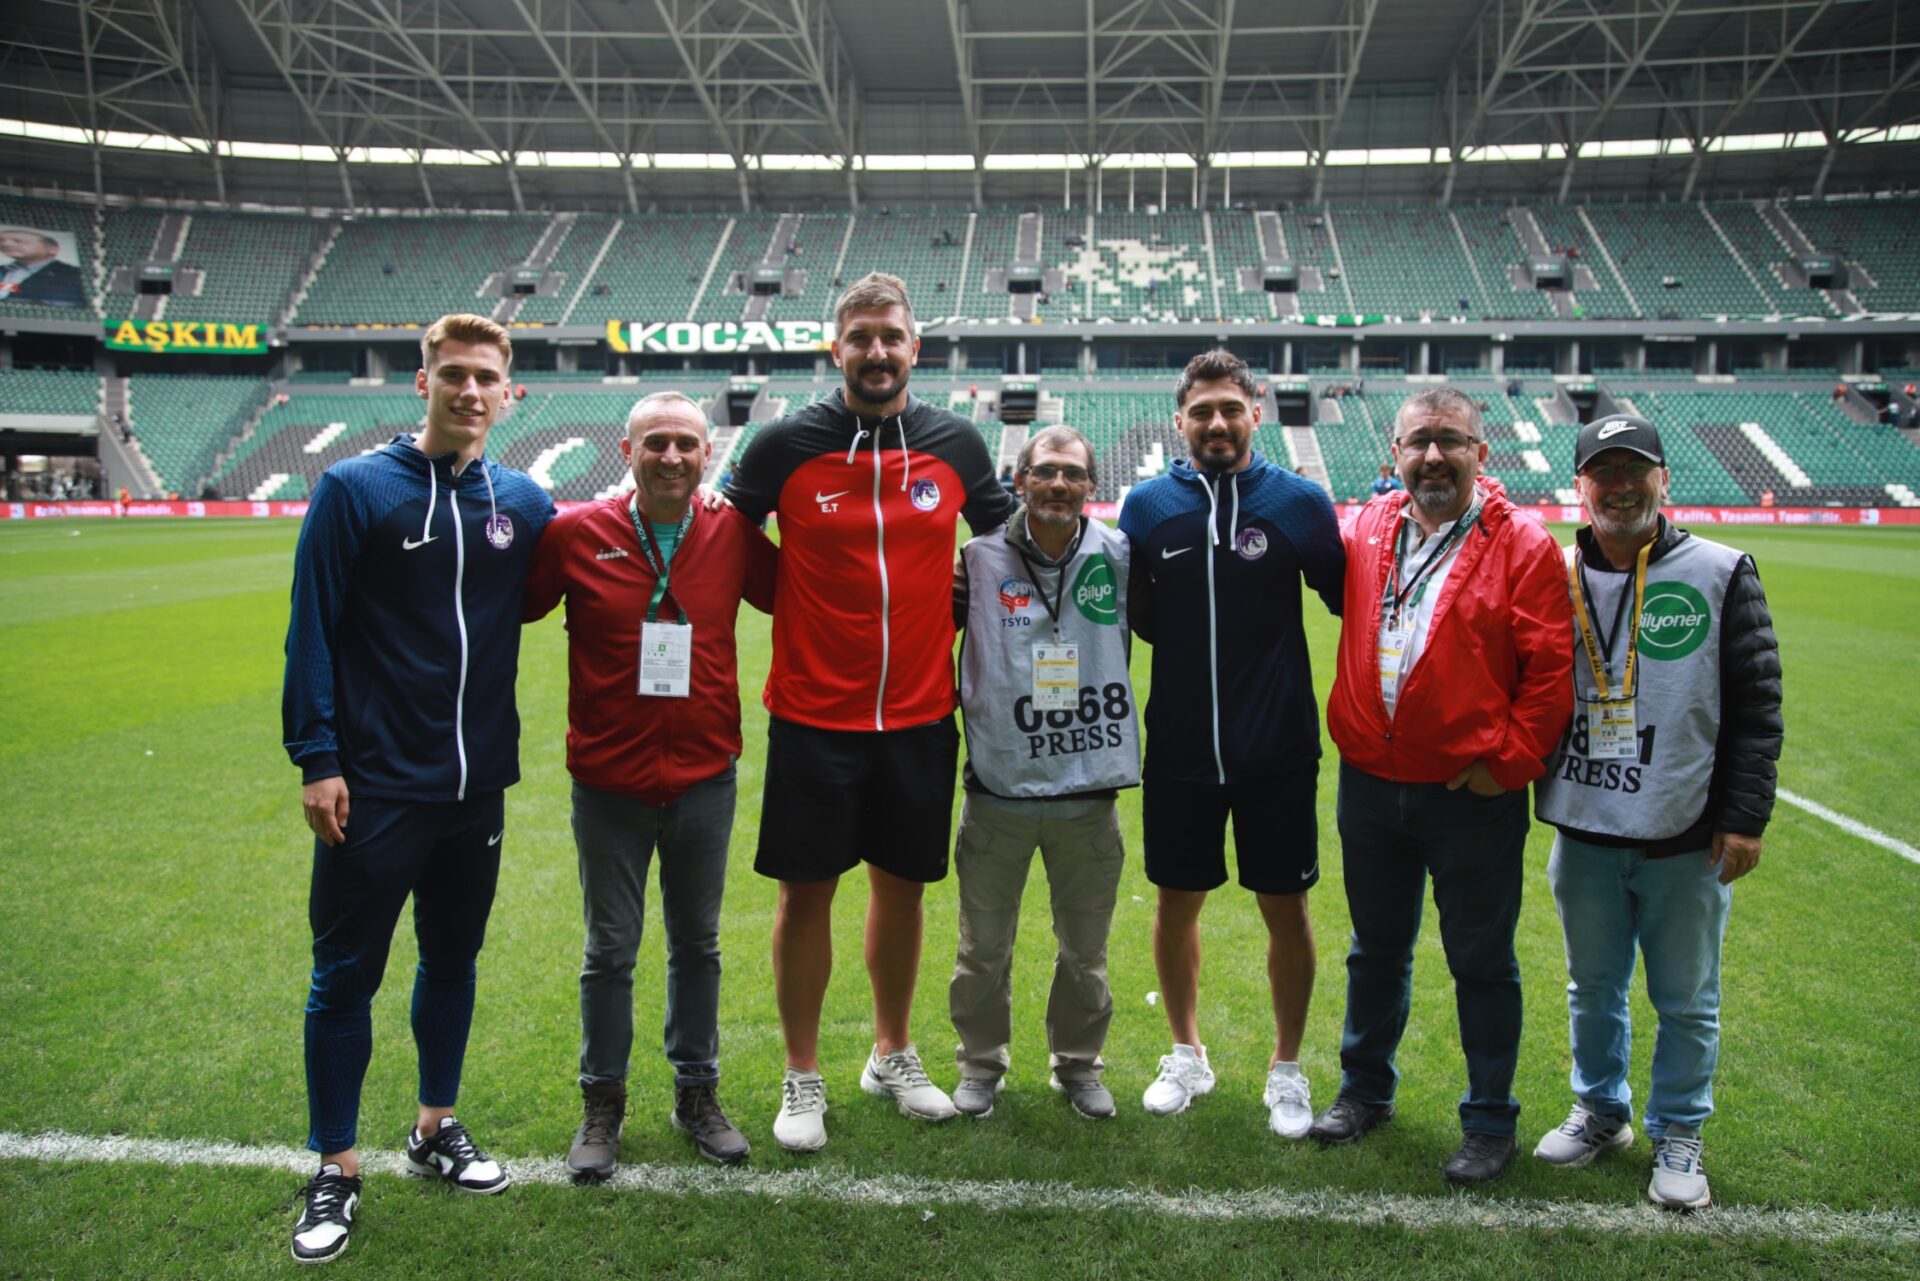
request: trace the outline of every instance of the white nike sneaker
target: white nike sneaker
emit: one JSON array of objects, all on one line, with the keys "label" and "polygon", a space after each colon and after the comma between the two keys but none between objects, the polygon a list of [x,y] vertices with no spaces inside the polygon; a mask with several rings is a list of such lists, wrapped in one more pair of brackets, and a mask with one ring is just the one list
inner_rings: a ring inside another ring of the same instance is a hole
[{"label": "white nike sneaker", "polygon": [[824,1125],[824,1115],[828,1109],[821,1075],[818,1071],[802,1072],[788,1066],[783,1082],[783,1102],[772,1127],[774,1138],[786,1150],[800,1152],[817,1151],[825,1145],[827,1137]]},{"label": "white nike sneaker", "polygon": [[1206,1060],[1205,1047],[1195,1047],[1176,1043],[1171,1054],[1160,1059],[1159,1075],[1143,1094],[1143,1105],[1148,1112],[1157,1115],[1173,1115],[1184,1111],[1195,1097],[1211,1092],[1215,1085],[1215,1074]]},{"label": "white nike sneaker", "polygon": [[930,1121],[941,1121],[957,1116],[957,1109],[948,1094],[931,1082],[914,1047],[909,1046],[883,1056],[875,1048],[861,1076],[860,1085],[868,1094],[893,1096],[902,1115]]},{"label": "white nike sneaker", "polygon": [[1263,1100],[1269,1111],[1270,1127],[1274,1133],[1288,1139],[1299,1139],[1305,1137],[1313,1122],[1309,1080],[1299,1073],[1298,1063],[1276,1063],[1270,1071],[1265,1090]]}]

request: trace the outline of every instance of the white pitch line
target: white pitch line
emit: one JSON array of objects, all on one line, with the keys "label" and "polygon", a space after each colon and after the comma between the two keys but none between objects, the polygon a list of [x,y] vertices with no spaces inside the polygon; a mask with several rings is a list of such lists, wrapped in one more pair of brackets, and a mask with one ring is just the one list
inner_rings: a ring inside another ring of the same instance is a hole
[{"label": "white pitch line", "polygon": [[1920,849],[1807,798],[1781,787],[1776,793],[1779,798],[1824,820],[1868,842],[1886,849],[1913,863],[1920,864]]},{"label": "white pitch line", "polygon": [[[1118,1212],[1207,1221],[1323,1220],[1359,1226],[1393,1225],[1411,1229],[1460,1228],[1521,1232],[1584,1229],[1597,1233],[1920,1246],[1920,1211],[1839,1211],[1822,1208],[1721,1207],[1686,1215],[1664,1212],[1645,1202],[1596,1204],[1573,1201],[1493,1200],[1463,1192],[1434,1196],[1265,1188],[1171,1192],[1050,1182],[944,1180],[892,1175],[870,1176],[816,1169],[783,1171],[627,1164],[604,1187],[679,1196],[794,1199],[920,1210],[950,1206],[994,1212],[1062,1211],[1079,1214]],[[32,1135],[0,1132],[0,1159],[96,1163],[136,1162],[308,1173],[316,1158],[304,1149],[247,1146],[211,1141],[97,1137],[54,1132]],[[516,1182],[565,1187],[573,1182],[560,1159],[548,1157],[505,1162]],[[403,1162],[396,1153],[375,1153],[363,1158],[363,1171],[397,1175]]]}]

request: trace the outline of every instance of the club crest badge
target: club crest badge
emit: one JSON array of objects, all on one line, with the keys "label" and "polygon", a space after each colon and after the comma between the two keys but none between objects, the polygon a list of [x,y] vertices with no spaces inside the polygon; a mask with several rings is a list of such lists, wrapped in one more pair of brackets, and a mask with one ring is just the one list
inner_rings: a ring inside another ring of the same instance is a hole
[{"label": "club crest badge", "polygon": [[1249,561],[1258,560],[1268,552],[1269,541],[1264,531],[1250,528],[1240,531],[1236,539],[1235,550],[1242,559]]},{"label": "club crest badge", "polygon": [[913,482],[910,491],[910,500],[916,508],[922,511],[931,511],[938,507],[941,500],[941,494],[936,481],[924,478]]},{"label": "club crest badge", "polygon": [[509,517],[502,514],[496,514],[487,521],[485,528],[485,537],[488,543],[497,550],[503,551],[509,548],[514,540],[514,528]]}]

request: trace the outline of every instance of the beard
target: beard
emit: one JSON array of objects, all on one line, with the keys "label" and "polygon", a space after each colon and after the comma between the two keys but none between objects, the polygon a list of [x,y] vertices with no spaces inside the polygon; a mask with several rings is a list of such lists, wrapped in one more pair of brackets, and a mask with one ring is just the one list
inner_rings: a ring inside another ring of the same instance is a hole
[{"label": "beard", "polygon": [[[909,373],[904,367],[897,371],[892,368],[873,365],[864,365],[857,371],[845,371],[845,382],[849,395],[871,404],[882,404],[899,395],[908,385]],[[885,373],[887,379],[883,382],[876,384],[869,381],[868,375],[877,372]]]},{"label": "beard", "polygon": [[[1211,473],[1222,473],[1231,471],[1238,467],[1247,456],[1249,446],[1243,446],[1237,439],[1230,437],[1203,440],[1194,460],[1201,469]],[[1218,452],[1223,448],[1225,452]]]},{"label": "beard", "polygon": [[1639,539],[1655,526],[1659,512],[1659,504],[1643,500],[1640,504],[1630,509],[1613,508],[1596,502],[1588,505],[1587,513],[1591,522],[1600,533],[1611,539],[1623,541]]},{"label": "beard", "polygon": [[1445,512],[1457,503],[1461,493],[1458,474],[1452,467],[1448,467],[1444,475],[1422,472],[1414,477],[1409,487],[1413,499],[1427,513]]}]

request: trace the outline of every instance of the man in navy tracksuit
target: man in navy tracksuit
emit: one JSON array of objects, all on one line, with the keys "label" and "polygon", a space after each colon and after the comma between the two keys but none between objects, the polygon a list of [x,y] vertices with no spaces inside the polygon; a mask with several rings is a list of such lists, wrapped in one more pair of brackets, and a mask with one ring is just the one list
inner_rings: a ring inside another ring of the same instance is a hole
[{"label": "man in navy tracksuit", "polygon": [[1317,591],[1333,613],[1340,613],[1346,566],[1331,502],[1322,487],[1265,460],[1250,447],[1261,416],[1257,385],[1244,361],[1218,349],[1193,358],[1178,381],[1176,419],[1192,458],[1129,492],[1119,522],[1131,545],[1129,623],[1154,649],[1143,777],[1143,827],[1147,876],[1159,889],[1153,952],[1174,1044],[1142,1102],[1152,1114],[1177,1114],[1216,1083],[1198,1031],[1199,915],[1209,892],[1226,882],[1225,829],[1231,816],[1240,884],[1254,893],[1269,932],[1267,966],[1277,1031],[1264,1097],[1271,1129],[1287,1138],[1301,1138],[1312,1121],[1308,1085],[1297,1064],[1315,969],[1307,893],[1318,880],[1316,791],[1320,733],[1302,621],[1301,582]]},{"label": "man in navy tracksuit", "polygon": [[509,394],[510,341],[505,331],[482,316],[446,316],[426,331],[417,389],[428,405],[423,431],[329,468],[316,486],[296,551],[283,704],[285,747],[303,775],[302,809],[316,837],[309,907],[314,961],[306,1012],[305,1047],[312,1149],[321,1153],[321,1171],[307,1186],[291,1249],[300,1262],[322,1262],[344,1252],[361,1188],[356,1138],[361,1086],[372,1048],[370,1009],[401,909],[411,893],[420,955],[411,1004],[419,1066],[418,1121],[407,1143],[408,1169],[477,1193],[499,1193],[510,1181],[452,1116],[472,1014],[476,967],[498,873],[505,788],[518,780],[515,690],[523,586],[534,546],[555,511],[550,498],[528,477],[484,458],[486,436]]}]

